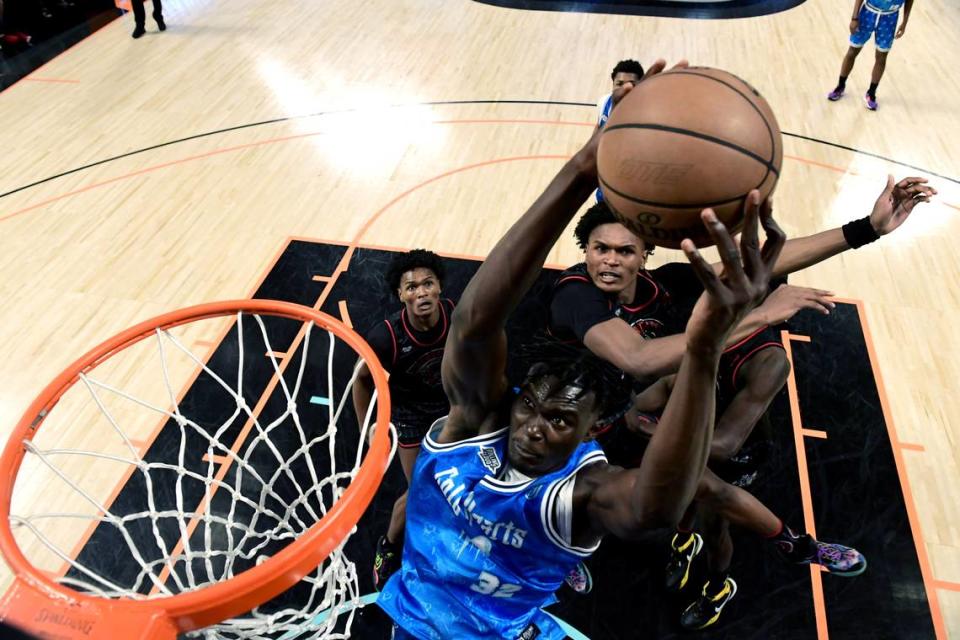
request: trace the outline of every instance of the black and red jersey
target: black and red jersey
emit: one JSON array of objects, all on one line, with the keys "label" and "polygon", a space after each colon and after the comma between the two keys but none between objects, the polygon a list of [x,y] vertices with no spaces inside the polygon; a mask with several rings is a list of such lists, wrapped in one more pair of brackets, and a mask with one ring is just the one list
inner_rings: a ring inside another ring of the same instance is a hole
[{"label": "black and red jersey", "polygon": [[437,325],[427,331],[417,331],[409,322],[405,308],[401,309],[373,327],[367,334],[366,339],[390,374],[389,383],[392,407],[391,420],[396,424],[428,427],[433,421],[449,413],[449,403],[442,388],[441,377],[441,363],[455,303],[449,299],[440,299],[440,317]]},{"label": "black and red jersey", "polygon": [[590,278],[584,262],[562,272],[555,283],[550,308],[549,332],[562,341],[582,343],[585,335],[590,328],[617,316],[631,326],[646,339],[666,336],[682,332],[692,304],[703,290],[691,266],[683,263],[671,263],[650,271],[641,270],[638,274],[635,296],[629,304],[620,302],[615,295],[607,294],[597,287]]}]

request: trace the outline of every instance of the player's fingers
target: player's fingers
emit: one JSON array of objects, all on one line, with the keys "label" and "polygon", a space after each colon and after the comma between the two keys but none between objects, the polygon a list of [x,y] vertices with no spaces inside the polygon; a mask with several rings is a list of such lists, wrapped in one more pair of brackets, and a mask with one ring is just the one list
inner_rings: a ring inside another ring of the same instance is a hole
[{"label": "player's fingers", "polygon": [[689,63],[686,59],[682,59],[674,64],[671,70],[680,69],[684,69],[690,67]]},{"label": "player's fingers", "polygon": [[616,107],[620,102],[629,92],[633,90],[635,85],[628,83],[614,89],[612,96],[612,105],[611,109]]},{"label": "player's fingers", "polygon": [[828,309],[833,309],[836,307],[836,303],[831,299],[830,294],[823,292],[815,291],[811,297],[816,303]]},{"label": "player's fingers", "polygon": [[706,291],[712,294],[717,292],[722,285],[721,281],[713,268],[702,256],[697,249],[693,241],[689,239],[684,239],[681,243],[681,248],[689,261],[695,273]]},{"label": "player's fingers", "polygon": [[779,226],[773,216],[773,208],[772,203],[769,198],[760,211],[760,223],[764,230],[766,238],[761,250],[761,256],[765,267],[768,273],[772,272],[782,249],[786,241],[786,234]]},{"label": "player's fingers", "polygon": [[935,188],[920,184],[915,184],[902,189],[912,197],[919,195],[931,196],[937,194],[937,192]]},{"label": "player's fingers", "polygon": [[714,211],[710,208],[702,210],[701,219],[719,252],[726,280],[731,284],[739,288],[747,288],[749,282],[745,274],[741,255],[737,246],[726,227],[717,217]]},{"label": "player's fingers", "polygon": [[642,80],[646,79],[663,71],[666,66],[666,61],[662,58],[658,58],[653,64],[649,66],[645,73],[643,75],[641,79]]},{"label": "player's fingers", "polygon": [[748,278],[752,279],[763,273],[763,263],[761,258],[758,237],[760,206],[760,198],[758,190],[751,190],[744,202],[744,224],[740,239],[740,245],[745,272]]},{"label": "player's fingers", "polygon": [[826,315],[828,315],[835,306],[834,304],[824,300],[816,298],[806,298],[803,303],[802,307],[812,309]]}]

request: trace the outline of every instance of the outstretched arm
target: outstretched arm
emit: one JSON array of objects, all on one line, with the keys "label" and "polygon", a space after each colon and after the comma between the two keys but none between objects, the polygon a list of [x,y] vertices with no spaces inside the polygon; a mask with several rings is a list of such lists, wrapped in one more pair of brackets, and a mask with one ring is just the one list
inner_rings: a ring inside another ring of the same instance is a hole
[{"label": "outstretched arm", "polygon": [[[893,231],[900,227],[910,215],[917,204],[927,202],[937,193],[935,189],[926,185],[927,179],[916,177],[906,177],[894,185],[894,178],[890,174],[886,187],[876,201],[869,217],[849,223],[843,226],[808,236],[789,240],[786,244],[772,274],[774,278],[804,269],[852,248],[857,248]],[[723,266],[718,263],[713,266],[718,272]],[[772,209],[772,202],[768,201],[765,206]]]},{"label": "outstretched arm", "polygon": [[[641,383],[677,372],[686,348],[687,339],[684,333],[652,339],[645,338],[621,319],[616,317],[594,325],[584,335],[583,343],[592,353],[614,365]],[[802,309],[813,309],[826,315],[836,305],[828,299],[833,293],[824,290],[788,285],[782,285],[767,297],[763,304],[750,312],[730,333],[726,342],[727,347],[748,336],[763,327],[787,321]]]},{"label": "outstretched arm", "polygon": [[450,416],[440,437],[440,442],[451,442],[475,435],[493,425],[486,425],[504,390],[504,370],[506,358],[506,340],[504,329],[508,317],[540,273],[548,253],[572,217],[597,185],[595,171],[590,165],[596,133],[589,143],[566,163],[544,192],[494,247],[466,288],[454,313],[444,353],[442,368],[443,385],[451,405]]},{"label": "outstretched arm", "polygon": [[[533,204],[497,243],[466,288],[454,313],[444,353],[442,368],[443,386],[451,405],[450,416],[438,437],[440,442],[453,442],[494,429],[495,412],[505,388],[506,339],[504,329],[508,317],[540,273],[548,253],[564,229],[586,199],[597,187],[596,154],[600,133],[595,131],[586,145],[569,160]],[[646,74],[651,75],[663,70],[665,63],[659,59]],[[625,86],[615,96],[616,102],[629,91]]]},{"label": "outstretched arm", "polygon": [[761,221],[768,237],[762,252],[758,246],[759,193],[753,191],[750,196],[753,205],[748,213],[739,252],[728,232],[711,211],[704,211],[703,219],[721,254],[725,275],[722,281],[703,259],[689,240],[684,240],[683,249],[705,287],[687,326],[686,351],[661,420],[638,469],[627,471],[601,465],[591,468],[575,490],[575,538],[579,529],[587,539],[601,537],[605,532],[628,538],[650,527],[675,525],[692,499],[705,467],[713,432],[715,403],[714,389],[719,358],[727,337],[743,316],[762,299],[767,290],[770,274],[785,240],[784,235],[766,209]]}]

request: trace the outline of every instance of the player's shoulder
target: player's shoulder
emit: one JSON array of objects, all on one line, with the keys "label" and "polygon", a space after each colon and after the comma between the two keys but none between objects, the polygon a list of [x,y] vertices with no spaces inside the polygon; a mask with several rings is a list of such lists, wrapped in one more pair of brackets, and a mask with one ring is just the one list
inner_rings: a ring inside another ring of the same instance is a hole
[{"label": "player's shoulder", "polygon": [[554,282],[555,289],[568,285],[575,285],[595,287],[588,273],[585,263],[579,263],[566,269],[559,274]]},{"label": "player's shoulder", "polygon": [[686,262],[670,262],[647,272],[655,281],[669,290],[676,289],[683,291],[700,289],[702,286],[695,271],[692,266]]},{"label": "player's shoulder", "polygon": [[581,501],[588,501],[599,488],[624,471],[622,467],[611,464],[604,459],[600,459],[593,463],[583,467],[577,471],[574,487],[574,503],[576,504]]}]

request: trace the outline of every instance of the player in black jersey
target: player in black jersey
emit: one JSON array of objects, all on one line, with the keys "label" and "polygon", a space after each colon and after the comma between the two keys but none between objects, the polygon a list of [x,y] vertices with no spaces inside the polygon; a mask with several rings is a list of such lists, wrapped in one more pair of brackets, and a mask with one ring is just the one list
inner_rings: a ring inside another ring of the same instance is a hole
[{"label": "player in black jersey", "polygon": [[[684,325],[702,288],[687,265],[677,263],[646,271],[645,262],[653,249],[621,224],[604,204],[597,204],[581,217],[574,234],[585,252],[586,262],[566,270],[557,280],[551,305],[550,332],[557,339],[583,345],[621,370],[637,392],[674,369],[685,344]],[[726,391],[727,411],[717,403],[718,422],[710,457],[711,468],[735,455],[783,383],[788,372],[782,350],[774,350],[767,338],[767,326],[787,320],[804,307],[827,313],[833,305],[825,291],[784,285],[745,318],[731,336],[720,368],[718,385]],[[707,533],[711,574],[703,597],[686,610],[681,623],[688,628],[702,628],[715,622],[724,605],[736,593],[736,583],[726,574],[733,551],[727,521],[732,521],[793,550],[788,556],[795,561],[822,564],[835,573],[854,575],[866,568],[864,558],[855,550],[796,535],[751,494],[720,479],[708,468],[701,482],[696,501],[710,510],[704,520],[712,525]],[[638,465],[656,421],[643,418],[639,410],[660,408],[650,400],[666,384],[659,382],[639,397],[642,401],[624,421],[617,413],[606,417],[599,440],[611,461],[631,468]],[[693,510],[673,540],[674,555],[667,572],[668,588],[679,590],[686,585],[692,560],[703,547],[703,538],[693,532]],[[631,402],[624,392],[621,414]]]},{"label": "player in black jersey", "polygon": [[[417,249],[396,257],[389,266],[386,283],[391,292],[397,295],[403,307],[372,328],[365,337],[390,375],[391,421],[398,432],[398,455],[408,484],[423,437],[432,423],[449,412],[449,404],[441,384],[441,363],[454,305],[453,300],[441,298],[444,269],[440,257],[427,250]],[[379,539],[374,565],[374,586],[379,590],[389,576],[399,567],[403,536],[407,495],[406,491],[395,503],[387,533]],[[367,364],[361,363],[353,393],[354,408],[361,428],[368,409],[374,386]]]}]

